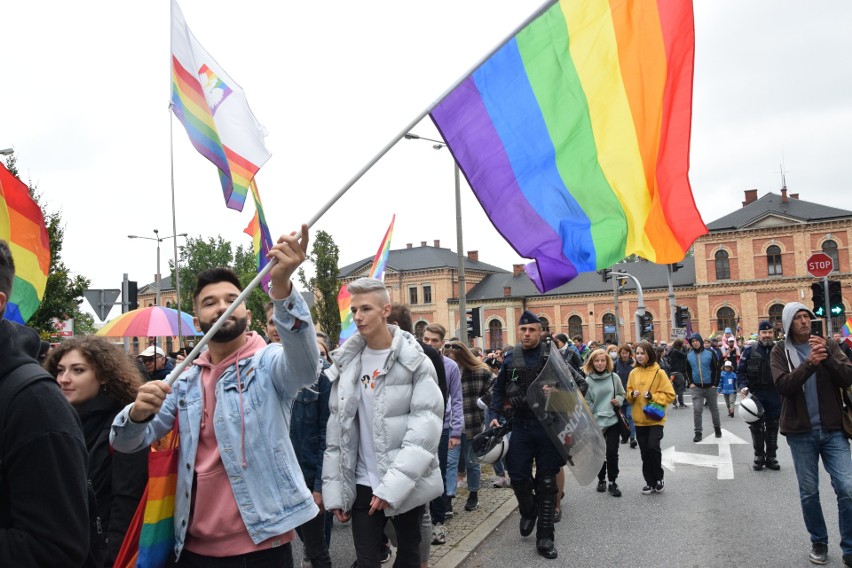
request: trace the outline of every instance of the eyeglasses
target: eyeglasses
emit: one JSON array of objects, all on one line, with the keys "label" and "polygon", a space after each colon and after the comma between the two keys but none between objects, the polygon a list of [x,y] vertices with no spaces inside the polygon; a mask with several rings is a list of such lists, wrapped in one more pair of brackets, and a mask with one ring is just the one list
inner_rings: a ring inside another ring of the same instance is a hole
[{"label": "eyeglasses", "polygon": [[444,349],[449,349],[460,350],[464,348],[461,345],[452,343],[447,343],[449,344],[445,344]]},{"label": "eyeglasses", "polygon": [[155,356],[146,357],[140,356],[136,358],[144,363],[153,363],[155,360]]}]

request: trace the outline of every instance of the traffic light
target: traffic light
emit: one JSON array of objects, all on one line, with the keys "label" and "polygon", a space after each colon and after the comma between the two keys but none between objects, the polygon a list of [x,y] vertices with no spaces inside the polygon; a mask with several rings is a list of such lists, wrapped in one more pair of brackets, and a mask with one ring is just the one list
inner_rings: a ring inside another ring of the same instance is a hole
[{"label": "traffic light", "polygon": [[137,281],[127,281],[127,290],[126,301],[128,305],[128,311],[138,309],[138,298],[137,294],[138,292]]},{"label": "traffic light", "polygon": [[689,311],[687,306],[676,306],[675,322],[677,328],[685,328],[690,317]]},{"label": "traffic light", "polygon": [[678,271],[681,268],[683,268],[683,265],[678,263],[671,263],[670,266],[671,266],[671,270],[673,273]]},{"label": "traffic light", "polygon": [[825,317],[826,314],[825,309],[825,294],[823,284],[821,281],[812,283],[811,287],[812,291],[812,297],[814,313],[817,317]]},{"label": "traffic light", "polygon": [[643,336],[652,334],[654,329],[652,316],[647,312],[642,316],[642,334]]},{"label": "traffic light", "polygon": [[598,271],[598,273],[602,276],[602,280],[603,282],[607,282],[609,280],[612,270],[608,268],[605,268]]},{"label": "traffic light", "polygon": [[842,296],[841,282],[837,281],[828,281],[829,289],[829,301],[831,317],[843,316],[845,312]]},{"label": "traffic light", "polygon": [[471,308],[466,310],[466,323],[467,335],[470,337],[481,337],[480,314],[481,308]]}]

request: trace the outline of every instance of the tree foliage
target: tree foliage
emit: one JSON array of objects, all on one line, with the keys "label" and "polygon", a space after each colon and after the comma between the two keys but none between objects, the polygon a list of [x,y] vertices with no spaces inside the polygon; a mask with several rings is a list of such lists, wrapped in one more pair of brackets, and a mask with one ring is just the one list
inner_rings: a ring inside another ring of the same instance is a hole
[{"label": "tree foliage", "polygon": [[[82,335],[94,332],[94,319],[80,309],[83,299],[83,292],[90,286],[90,280],[81,275],[72,273],[62,259],[65,227],[63,223],[60,211],[48,211],[34,185],[28,183],[30,195],[42,211],[49,238],[51,254],[50,266],[44,295],[38,309],[26,324],[37,331],[43,339],[48,340],[56,333],[54,320],[64,321],[72,317],[75,321],[75,334]],[[15,155],[7,157],[6,168],[19,179]]]},{"label": "tree foliage", "polygon": [[[250,246],[246,247],[240,245],[234,250],[232,244],[219,236],[205,239],[200,236],[196,238],[189,237],[184,245],[179,246],[180,268],[180,310],[194,315],[193,294],[197,274],[207,269],[219,267],[231,267],[238,275],[243,288],[257,275],[256,261]],[[269,300],[268,295],[258,286],[252,291],[247,300],[247,308],[253,313],[250,329],[265,335],[264,326],[264,306]],[[174,265],[169,261],[173,286],[176,283]]]},{"label": "tree foliage", "polygon": [[307,279],[303,268],[299,269],[299,280],[305,288],[313,292],[315,300],[311,310],[311,314],[315,324],[329,336],[332,345],[336,345],[341,331],[340,313],[337,303],[337,298],[340,286],[338,282],[339,268],[338,264],[339,256],[339,248],[329,233],[320,230],[315,233],[311,253],[307,258],[315,267],[315,277]]}]

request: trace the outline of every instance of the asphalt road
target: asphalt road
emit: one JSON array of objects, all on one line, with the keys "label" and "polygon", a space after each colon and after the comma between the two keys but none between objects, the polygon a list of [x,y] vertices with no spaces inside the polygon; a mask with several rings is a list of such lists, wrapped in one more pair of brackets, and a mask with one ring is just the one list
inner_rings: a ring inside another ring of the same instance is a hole
[{"label": "asphalt road", "polygon": [[[720,412],[726,442],[738,437],[749,444],[730,444],[732,468],[706,467],[674,463],[675,471],[665,470],[666,487],[662,494],[642,495],[641,462],[638,449],[632,450],[626,445],[620,445],[620,475],[618,481],[624,495],[620,498],[596,492],[594,484],[581,488],[569,474],[563,503],[563,520],[555,526],[559,559],[550,562],[536,554],[534,536],[523,538],[519,536],[517,511],[499,526],[461,566],[468,568],[571,566],[576,568],[628,565],[636,567],[782,567],[811,566],[807,558],[811,544],[801,516],[796,479],[786,441],[780,436],[778,457],[781,471],[753,471],[751,467],[753,456],[747,425],[737,417],[729,418],[721,401]],[[703,418],[705,441],[709,437],[711,443],[693,444],[693,412],[691,406],[685,410],[669,408],[662,446],[664,450],[674,445],[675,459],[694,462],[713,461],[709,456],[718,456],[725,450],[715,443],[709,411],[705,409]],[[829,566],[841,567],[836,500],[827,474],[822,469],[820,482],[823,509],[829,532]],[[708,455],[708,458],[697,458],[679,453]]]}]

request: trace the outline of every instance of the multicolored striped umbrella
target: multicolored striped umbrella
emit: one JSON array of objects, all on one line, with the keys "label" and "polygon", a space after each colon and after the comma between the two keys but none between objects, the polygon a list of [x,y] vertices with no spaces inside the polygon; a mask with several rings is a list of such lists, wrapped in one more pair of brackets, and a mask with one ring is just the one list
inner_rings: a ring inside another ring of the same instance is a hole
[{"label": "multicolored striped umbrella", "polygon": [[[110,321],[99,330],[96,335],[114,337],[174,337],[178,335],[177,323],[178,319],[178,312],[174,309],[156,306],[152,306],[127,312]],[[192,316],[185,312],[181,312],[181,336],[204,335],[196,329]]]}]

